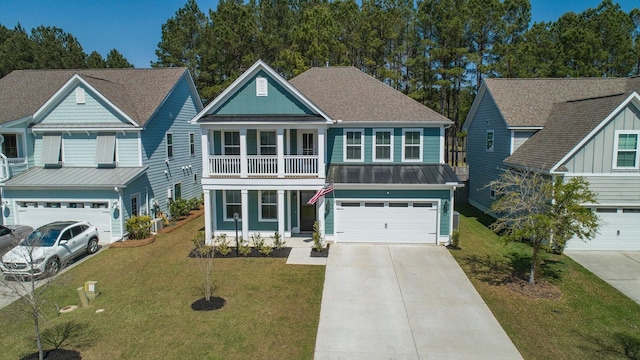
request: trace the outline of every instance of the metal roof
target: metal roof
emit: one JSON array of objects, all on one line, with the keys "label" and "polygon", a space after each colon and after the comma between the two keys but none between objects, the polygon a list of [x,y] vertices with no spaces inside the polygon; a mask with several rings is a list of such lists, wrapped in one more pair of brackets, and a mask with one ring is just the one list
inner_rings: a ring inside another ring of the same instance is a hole
[{"label": "metal roof", "polygon": [[53,188],[63,188],[86,189],[125,187],[134,180],[145,172],[148,167],[127,167],[105,168],[72,167],[50,168],[34,167],[17,175],[6,182],[4,186],[8,188],[38,188],[42,189]]},{"label": "metal roof", "polygon": [[337,184],[393,184],[416,185],[436,185],[455,184],[460,182],[455,173],[448,165],[437,164],[429,165],[412,165],[390,164],[385,165],[371,164],[349,165],[341,164],[329,165],[328,177],[328,181]]}]

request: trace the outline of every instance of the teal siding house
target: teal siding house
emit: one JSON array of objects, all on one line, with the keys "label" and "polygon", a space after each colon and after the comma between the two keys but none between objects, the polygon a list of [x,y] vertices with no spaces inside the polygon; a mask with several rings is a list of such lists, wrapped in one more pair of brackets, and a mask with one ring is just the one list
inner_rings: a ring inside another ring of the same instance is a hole
[{"label": "teal siding house", "polygon": [[0,183],[2,218],[4,224],[23,224],[35,227],[57,220],[87,220],[99,229],[101,243],[110,243],[127,237],[124,221],[134,215],[168,213],[168,201],[180,198],[188,199],[201,195],[201,178],[200,127],[189,122],[203,108],[189,72],[184,68],[159,69],[20,70],[12,72],[0,80]]},{"label": "teal siding house", "polygon": [[[375,242],[444,244],[449,242],[453,224],[453,193],[461,184],[450,167],[444,163],[444,130],[451,121],[353,67],[313,68],[287,82],[264,62],[258,61],[236,80],[192,120],[202,128],[202,184],[205,201],[205,227],[207,239],[220,234],[235,235],[236,223],[245,240],[258,231],[264,236],[278,233],[287,237],[311,232],[316,220],[327,240],[338,242]],[[314,202],[309,202],[322,188],[334,189]]]},{"label": "teal siding house", "polygon": [[590,242],[572,238],[565,248],[576,250],[640,250],[640,95],[640,77],[626,78],[502,79],[484,79],[464,126],[468,133],[467,161],[469,166],[469,203],[488,213],[496,194],[486,185],[498,177],[503,170],[511,168],[534,170],[549,176],[565,179],[580,176],[586,179],[597,196],[597,204],[582,204],[597,213],[601,221],[599,232]]}]

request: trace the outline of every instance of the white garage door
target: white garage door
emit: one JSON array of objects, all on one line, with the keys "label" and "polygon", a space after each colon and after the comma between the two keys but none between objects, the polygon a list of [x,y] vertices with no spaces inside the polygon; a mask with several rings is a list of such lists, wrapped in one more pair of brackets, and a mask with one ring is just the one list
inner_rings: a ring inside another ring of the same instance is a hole
[{"label": "white garage door", "polygon": [[437,243],[437,203],[428,201],[396,201],[392,202],[384,201],[362,201],[336,200],[335,217],[335,234],[337,242],[378,242],[401,243]]},{"label": "white garage door", "polygon": [[35,228],[51,222],[64,220],[79,221],[87,221],[99,230],[100,242],[107,243],[111,243],[111,218],[109,208],[107,202],[102,203],[38,203],[38,207],[35,207],[35,203],[26,202],[17,202],[18,206],[18,215],[16,221],[17,223],[31,226]]},{"label": "white garage door", "polygon": [[566,249],[575,250],[640,250],[640,208],[600,208],[595,210],[602,222],[598,233],[594,239],[585,242],[576,238],[568,242]]}]

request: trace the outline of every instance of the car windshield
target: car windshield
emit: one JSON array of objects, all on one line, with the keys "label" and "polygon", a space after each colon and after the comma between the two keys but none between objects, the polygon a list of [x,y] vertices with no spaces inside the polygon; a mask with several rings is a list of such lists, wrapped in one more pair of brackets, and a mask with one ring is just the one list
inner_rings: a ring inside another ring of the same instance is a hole
[{"label": "car windshield", "polygon": [[61,231],[61,229],[54,228],[50,227],[42,227],[30,233],[26,239],[19,244],[22,246],[45,247],[50,247],[54,245]]}]

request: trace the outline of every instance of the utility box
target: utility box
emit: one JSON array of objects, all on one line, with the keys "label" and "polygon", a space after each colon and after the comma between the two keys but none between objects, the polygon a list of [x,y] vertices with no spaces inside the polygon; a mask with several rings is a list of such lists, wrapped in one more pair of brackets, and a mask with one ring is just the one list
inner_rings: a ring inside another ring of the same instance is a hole
[{"label": "utility box", "polygon": [[453,217],[453,230],[459,230],[459,212],[455,211],[454,210]]},{"label": "utility box", "polygon": [[99,294],[97,284],[99,283],[96,281],[87,281],[86,280],[84,289],[87,297],[90,300],[95,300],[95,299]]}]

